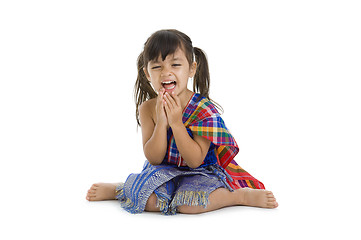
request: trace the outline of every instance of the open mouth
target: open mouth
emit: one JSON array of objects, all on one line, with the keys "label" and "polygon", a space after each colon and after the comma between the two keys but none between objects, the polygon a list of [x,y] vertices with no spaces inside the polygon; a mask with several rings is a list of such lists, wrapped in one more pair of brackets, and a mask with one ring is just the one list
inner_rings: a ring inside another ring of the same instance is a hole
[{"label": "open mouth", "polygon": [[176,82],[174,81],[164,81],[163,83],[162,81],[162,86],[167,90],[171,90],[175,88],[176,84]]}]

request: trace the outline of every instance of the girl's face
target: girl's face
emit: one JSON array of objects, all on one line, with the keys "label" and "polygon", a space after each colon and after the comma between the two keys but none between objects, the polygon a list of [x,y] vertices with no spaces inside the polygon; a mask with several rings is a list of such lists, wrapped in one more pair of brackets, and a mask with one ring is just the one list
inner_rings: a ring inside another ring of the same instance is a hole
[{"label": "girl's face", "polygon": [[178,96],[182,94],[187,88],[188,79],[193,77],[195,75],[197,63],[193,62],[191,66],[190,66],[184,53],[182,49],[178,48],[174,53],[167,56],[163,62],[160,55],[157,60],[150,61],[144,71],[147,78],[151,83],[153,87],[156,92],[163,88],[169,93],[174,92]]}]

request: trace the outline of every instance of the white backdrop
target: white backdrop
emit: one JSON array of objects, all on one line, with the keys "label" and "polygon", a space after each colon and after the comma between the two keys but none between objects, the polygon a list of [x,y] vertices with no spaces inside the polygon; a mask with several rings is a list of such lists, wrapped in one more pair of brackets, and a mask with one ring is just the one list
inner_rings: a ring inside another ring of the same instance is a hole
[{"label": "white backdrop", "polygon": [[[33,236],[40,239],[118,239],[133,236],[155,239],[161,237],[180,239],[192,237],[229,237],[237,235],[251,239],[286,237],[293,239],[339,237],[346,239],[359,239],[360,235],[354,219],[359,219],[360,179],[357,167],[361,159],[361,83],[361,28],[360,3],[356,1],[178,1],[0,1],[0,128],[1,192],[0,217],[3,223],[0,233],[1,239],[18,239]],[[136,127],[133,88],[136,77],[136,59],[148,37],[155,31],[163,28],[176,28],[190,36],[195,46],[202,48],[208,54],[211,77],[211,97],[224,107],[223,119],[241,147],[236,161],[273,191],[280,205],[278,209],[272,210],[243,207],[233,207],[201,215],[180,215],[169,217],[151,213],[132,215],[122,210],[116,201],[96,202],[89,203],[85,199],[87,189],[95,182],[123,182],[129,173],[140,171],[145,159],[142,152],[140,131]]]}]

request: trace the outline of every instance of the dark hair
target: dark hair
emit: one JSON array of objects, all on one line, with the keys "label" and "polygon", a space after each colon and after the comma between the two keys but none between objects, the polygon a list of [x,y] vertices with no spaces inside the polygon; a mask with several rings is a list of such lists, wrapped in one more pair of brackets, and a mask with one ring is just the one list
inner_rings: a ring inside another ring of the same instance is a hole
[{"label": "dark hair", "polygon": [[[147,67],[149,61],[157,60],[160,55],[164,61],[169,54],[174,54],[177,49],[181,48],[184,52],[190,66],[194,60],[193,55],[197,63],[197,67],[193,82],[193,91],[200,94],[199,98],[204,97],[209,99],[209,92],[210,78],[207,58],[204,52],[199,48],[193,47],[191,39],[186,34],[174,29],[169,29],[167,30],[161,30],[154,33],[148,38],[144,45],[144,50],[139,55],[137,60],[138,74],[134,89],[134,94],[136,106],[136,118],[138,125],[140,125],[139,116],[139,106],[144,102],[150,99],[157,97],[157,94],[154,90],[146,77],[143,68]],[[223,110],[217,103],[213,102],[219,109]]]}]

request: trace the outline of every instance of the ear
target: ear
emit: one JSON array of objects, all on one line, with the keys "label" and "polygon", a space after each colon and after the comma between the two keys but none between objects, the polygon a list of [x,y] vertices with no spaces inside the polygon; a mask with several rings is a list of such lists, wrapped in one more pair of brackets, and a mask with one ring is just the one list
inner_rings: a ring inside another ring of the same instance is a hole
[{"label": "ear", "polygon": [[197,68],[197,62],[193,62],[191,66],[190,67],[190,73],[189,77],[192,78],[193,78],[196,72]]},{"label": "ear", "polygon": [[150,76],[146,68],[144,66],[143,70],[147,79],[148,79],[149,82],[150,80]]}]

